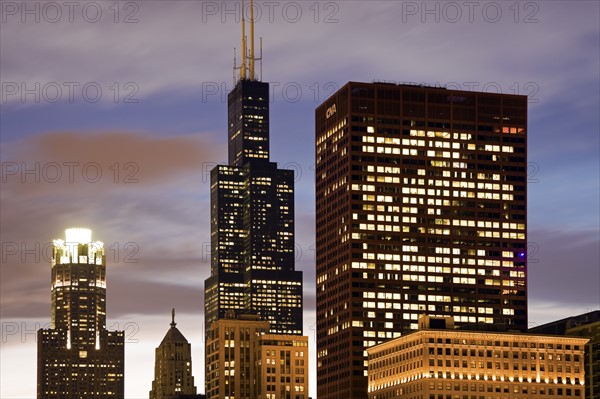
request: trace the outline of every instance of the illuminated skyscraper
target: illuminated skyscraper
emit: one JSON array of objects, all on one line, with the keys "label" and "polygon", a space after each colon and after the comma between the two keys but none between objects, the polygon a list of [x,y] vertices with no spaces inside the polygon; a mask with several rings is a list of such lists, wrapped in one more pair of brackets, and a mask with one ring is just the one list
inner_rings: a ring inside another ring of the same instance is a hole
[{"label": "illuminated skyscraper", "polygon": [[176,328],[175,317],[175,311],[173,308],[171,327],[156,350],[155,357],[155,378],[152,384],[152,389],[149,394],[150,399],[176,399],[183,395],[196,395],[196,389],[192,372],[191,346],[187,340],[180,331]]},{"label": "illuminated skyscraper", "polygon": [[124,397],[124,331],[107,331],[106,326],[106,259],[102,242],[92,242],[90,229],[73,228],[66,230],[66,240],[54,240],[51,275],[51,325],[49,329],[39,329],[38,334],[38,383],[37,398],[42,399],[86,399],[91,397],[116,399]]},{"label": "illuminated skyscraper", "polygon": [[253,19],[250,15],[250,51],[246,53],[246,37],[242,35],[243,59],[238,82],[228,97],[228,111],[229,165],[217,165],[211,172],[211,276],[205,281],[205,328],[207,333],[212,323],[222,318],[230,311],[240,314],[248,313],[258,315],[262,321],[269,321],[271,333],[302,334],[302,273],[295,270],[294,215],[294,171],[278,169],[276,163],[269,161],[269,84],[256,79],[254,68]]},{"label": "illuminated skyscraper", "polygon": [[316,109],[316,178],[317,388],[319,399],[367,397],[367,348],[417,328],[418,315],[425,312],[433,316],[452,316],[456,325],[471,323],[505,324],[510,329],[523,330],[527,329],[526,276],[527,96],[448,90],[444,88],[382,83],[361,83],[349,82]]}]

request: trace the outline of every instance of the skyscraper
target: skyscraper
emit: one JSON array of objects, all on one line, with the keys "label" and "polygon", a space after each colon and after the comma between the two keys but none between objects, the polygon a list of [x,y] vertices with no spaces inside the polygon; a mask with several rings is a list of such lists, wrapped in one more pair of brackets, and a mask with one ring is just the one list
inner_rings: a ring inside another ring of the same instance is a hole
[{"label": "skyscraper", "polygon": [[253,30],[254,22],[251,14],[250,19],[250,48],[247,53],[243,17],[242,22],[242,64],[239,69],[239,80],[228,97],[228,127],[229,165],[217,165],[211,172],[211,275],[205,282],[205,331],[209,331],[210,325],[232,311],[238,314],[249,313],[259,315],[261,320],[270,322],[271,333],[302,334],[302,273],[295,270],[294,215],[294,171],[278,169],[276,163],[270,162],[269,149],[269,84],[257,79],[254,67],[255,62]]},{"label": "skyscraper", "polygon": [[51,274],[51,328],[38,330],[38,399],[86,399],[90,397],[115,398],[124,398],[124,331],[107,331],[106,326],[106,259],[102,242],[91,242],[91,230],[79,228],[66,229],[66,240],[54,240]]},{"label": "skyscraper", "polygon": [[527,328],[526,277],[527,98],[523,96],[448,90],[444,88],[384,83],[361,83],[349,82],[316,109],[317,388],[319,399],[367,397],[367,348],[416,328],[419,314],[427,313],[433,316],[453,316],[456,325],[471,323],[505,324],[510,329],[523,330]]},{"label": "skyscraper", "polygon": [[150,399],[177,399],[181,395],[196,395],[197,392],[192,372],[191,345],[176,326],[175,317],[175,311],[173,308],[172,315],[172,321],[169,329],[155,352],[155,378],[152,384],[152,389],[149,394]]}]

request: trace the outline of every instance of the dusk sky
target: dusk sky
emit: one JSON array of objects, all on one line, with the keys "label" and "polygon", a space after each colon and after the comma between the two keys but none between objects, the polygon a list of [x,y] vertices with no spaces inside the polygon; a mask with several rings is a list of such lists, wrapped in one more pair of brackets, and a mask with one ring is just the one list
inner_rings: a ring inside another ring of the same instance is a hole
[{"label": "dusk sky", "polygon": [[[0,62],[1,100],[0,118],[2,174],[0,219],[2,250],[0,289],[2,327],[0,393],[1,398],[32,398],[36,396],[36,330],[50,322],[50,263],[46,244],[63,237],[66,227],[88,227],[107,250],[107,278],[108,328],[125,330],[125,397],[147,399],[154,373],[154,351],[169,328],[171,308],[176,308],[178,328],[192,344],[193,372],[199,392],[204,392],[203,303],[204,280],[209,276],[210,210],[209,171],[216,163],[227,163],[227,94],[233,86],[233,47],[240,48],[240,2],[182,1],[13,2],[1,0]],[[256,37],[263,37],[263,80],[271,83],[271,160],[296,171],[296,268],[304,272],[304,334],[310,336],[311,364],[310,395],[315,397],[315,289],[314,109],[347,81],[380,81],[421,83],[457,89],[529,94],[528,162],[528,281],[530,326],[600,308],[600,7],[598,1],[466,2],[357,1],[258,1],[256,5]]]}]

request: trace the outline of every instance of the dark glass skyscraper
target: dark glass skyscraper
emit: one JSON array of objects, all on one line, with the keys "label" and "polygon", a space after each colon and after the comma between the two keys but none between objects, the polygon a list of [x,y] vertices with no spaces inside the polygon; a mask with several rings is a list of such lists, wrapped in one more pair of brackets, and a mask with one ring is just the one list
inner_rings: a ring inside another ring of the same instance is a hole
[{"label": "dark glass skyscraper", "polygon": [[38,330],[38,399],[86,399],[91,397],[113,399],[124,399],[124,331],[110,331],[106,329],[106,259],[102,242],[91,242],[91,231],[87,229],[66,229],[66,240],[55,240],[52,261],[51,296],[52,300],[51,317],[51,328]]},{"label": "dark glass skyscraper", "polygon": [[205,330],[209,330],[212,323],[232,312],[239,314],[257,314],[261,320],[270,322],[271,333],[302,334],[302,272],[295,271],[294,214],[294,171],[278,169],[276,163],[270,162],[269,151],[269,85],[254,78],[252,49],[248,61],[243,61],[238,82],[228,97],[228,127],[229,165],[217,165],[211,172],[211,276],[205,281]]},{"label": "dark glass skyscraper", "polygon": [[509,329],[523,330],[527,328],[526,278],[527,156],[527,96],[449,90],[438,87],[350,82],[316,109],[316,166],[317,390],[319,399],[367,397],[367,348],[417,328],[419,314],[454,317],[455,326],[470,323],[505,324]]}]

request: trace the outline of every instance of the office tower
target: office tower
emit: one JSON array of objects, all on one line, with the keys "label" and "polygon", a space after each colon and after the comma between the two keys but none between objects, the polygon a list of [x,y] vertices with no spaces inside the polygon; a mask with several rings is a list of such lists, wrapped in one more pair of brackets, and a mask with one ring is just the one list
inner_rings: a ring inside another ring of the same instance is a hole
[{"label": "office tower", "polygon": [[432,328],[434,320],[438,325],[445,320],[431,318],[432,325],[419,321],[419,330],[367,349],[369,356],[368,376],[369,384],[368,399],[393,398],[423,398],[444,399],[448,398],[511,399],[542,398],[592,398],[584,395],[584,347],[588,338],[564,337],[504,332],[482,332]]},{"label": "office tower", "polygon": [[262,321],[255,315],[246,315],[236,316],[232,312],[226,318],[222,318],[212,324],[207,336],[206,355],[207,370],[206,379],[206,398],[273,399],[277,398],[308,399],[308,337],[299,335],[269,334],[270,327],[268,322]]},{"label": "office tower", "polygon": [[590,339],[585,348],[585,357],[584,361],[585,373],[585,397],[591,399],[596,399],[600,398],[600,310],[596,310],[591,312],[559,320],[542,325],[533,327],[529,331],[530,333],[541,334],[549,334],[584,337]]},{"label": "office tower", "polygon": [[527,98],[523,96],[448,90],[444,88],[384,83],[361,83],[349,82],[316,109],[316,182],[317,390],[319,399],[342,398],[363,398],[367,396],[367,348],[416,328],[418,315],[424,311],[434,316],[452,316],[458,326],[467,323],[506,324],[510,329],[523,330],[527,329],[526,270]]},{"label": "office tower", "polygon": [[191,346],[183,335],[176,326],[175,317],[175,311],[173,308],[172,313],[172,320],[170,328],[157,348],[155,352],[155,378],[152,384],[152,389],[149,394],[150,399],[178,399],[182,395],[196,395],[197,391],[194,382],[192,371]]},{"label": "office tower", "polygon": [[212,324],[230,311],[240,314],[246,313],[259,315],[261,319],[270,323],[271,333],[302,334],[302,273],[295,270],[294,215],[294,171],[278,169],[276,163],[270,162],[269,149],[269,84],[257,79],[254,69],[253,19],[250,15],[250,52],[246,53],[246,36],[242,27],[242,62],[237,83],[228,97],[228,127],[229,165],[217,165],[211,172],[211,275],[205,282],[205,328],[207,333]]},{"label": "office tower", "polygon": [[124,398],[124,331],[107,331],[106,326],[106,259],[102,242],[91,242],[91,230],[80,228],[66,229],[66,239],[54,240],[51,273],[51,324],[49,329],[39,329],[38,334],[38,378],[37,399],[86,399],[90,397],[113,398]]}]

